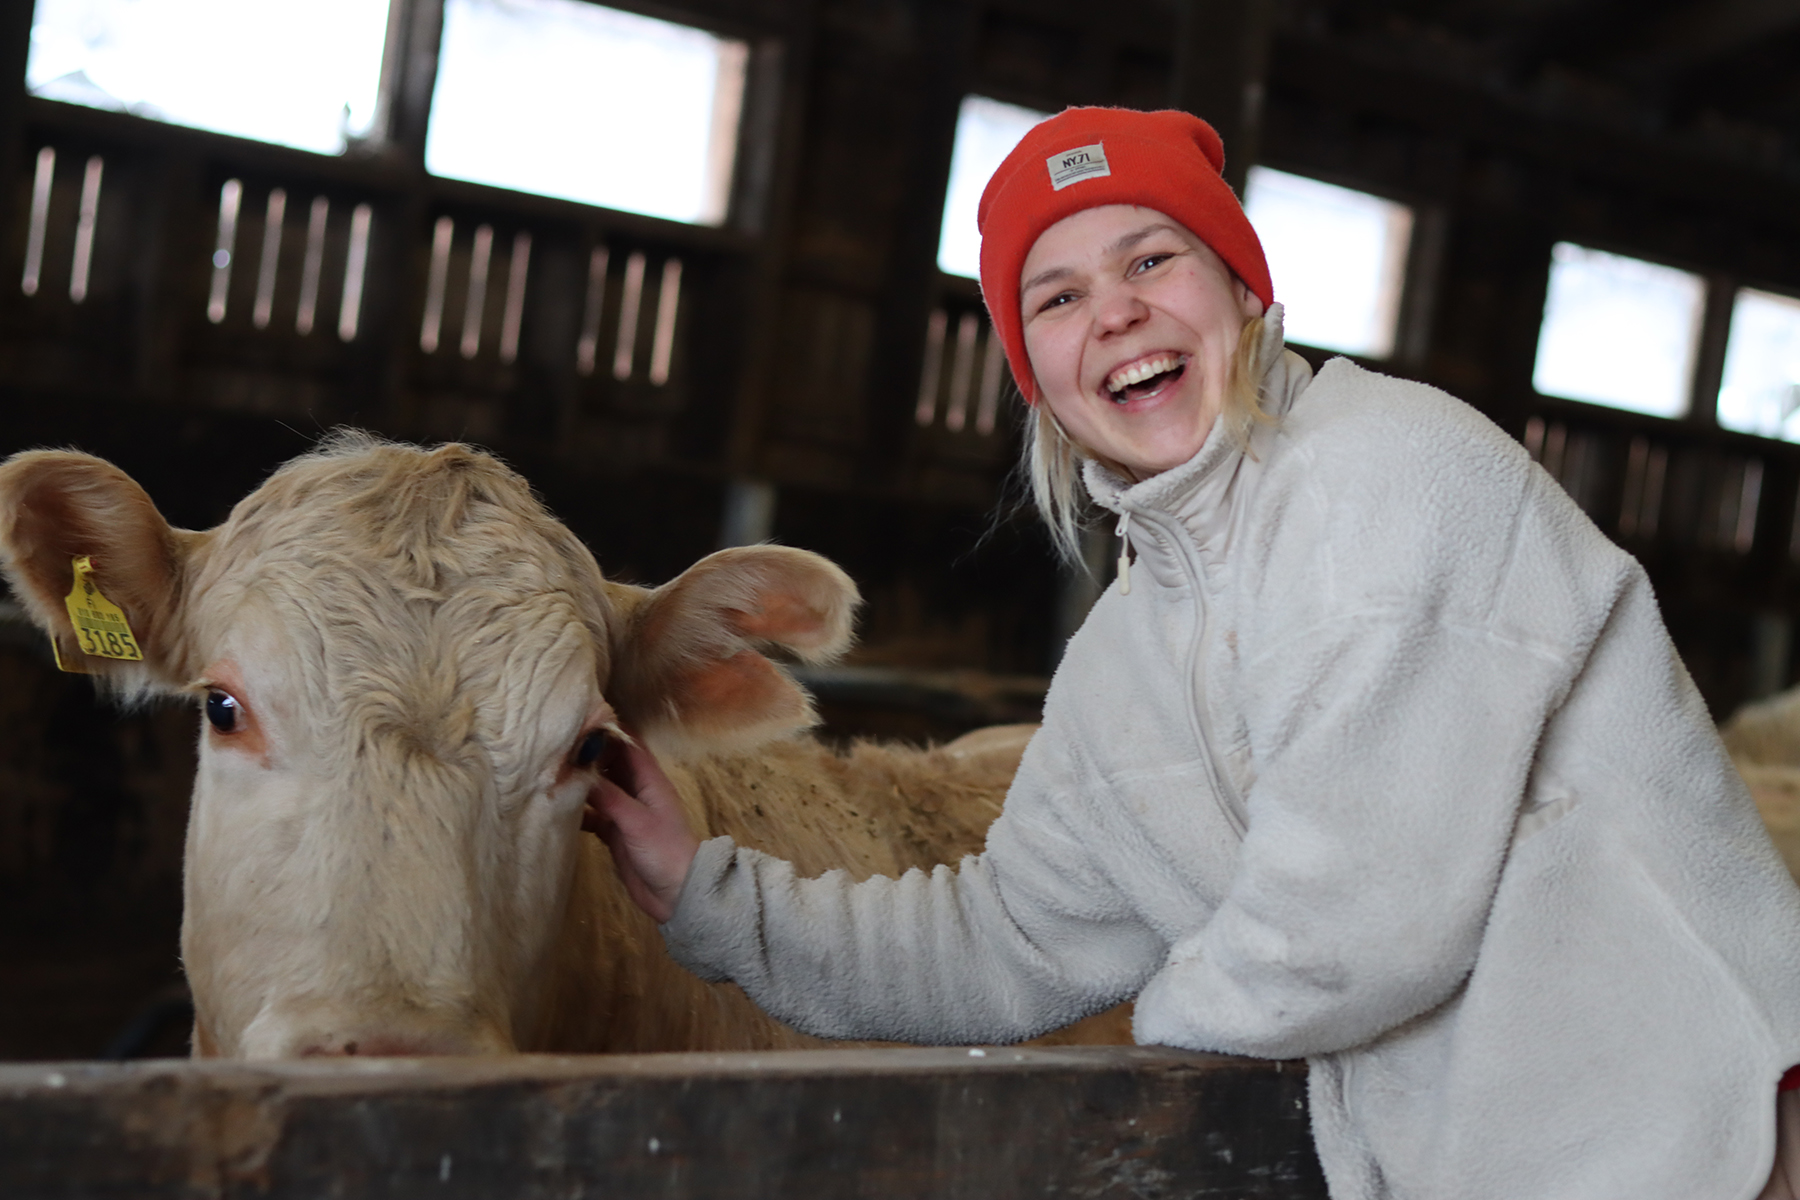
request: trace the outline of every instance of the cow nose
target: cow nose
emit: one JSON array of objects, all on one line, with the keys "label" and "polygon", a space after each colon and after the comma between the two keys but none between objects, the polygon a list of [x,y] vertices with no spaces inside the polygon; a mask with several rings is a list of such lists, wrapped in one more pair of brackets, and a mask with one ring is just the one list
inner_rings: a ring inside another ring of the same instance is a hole
[{"label": "cow nose", "polygon": [[323,1057],[485,1055],[515,1053],[517,1046],[503,1024],[485,1016],[462,1013],[382,1013],[337,1011],[325,1005],[289,1005],[267,1007],[243,1031],[233,1052],[252,1059]]},{"label": "cow nose", "polygon": [[444,1031],[428,1033],[406,1032],[374,1032],[358,1035],[322,1037],[296,1049],[295,1054],[300,1057],[411,1057],[465,1055],[504,1052],[504,1048],[493,1045],[491,1040]]},{"label": "cow nose", "polygon": [[330,1039],[302,1048],[299,1052],[301,1057],[400,1056],[417,1056],[433,1053],[424,1045],[424,1039],[412,1039],[384,1037],[363,1039]]}]

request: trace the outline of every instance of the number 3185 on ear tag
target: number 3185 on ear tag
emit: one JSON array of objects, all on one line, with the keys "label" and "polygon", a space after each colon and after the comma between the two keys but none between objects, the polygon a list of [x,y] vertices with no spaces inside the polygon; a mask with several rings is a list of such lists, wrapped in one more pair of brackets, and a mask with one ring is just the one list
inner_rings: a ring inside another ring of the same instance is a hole
[{"label": "number 3185 on ear tag", "polygon": [[66,606],[81,649],[88,656],[130,661],[142,661],[143,655],[122,610],[102,594],[93,578],[93,566],[89,555],[73,558],[73,585],[66,599]]}]

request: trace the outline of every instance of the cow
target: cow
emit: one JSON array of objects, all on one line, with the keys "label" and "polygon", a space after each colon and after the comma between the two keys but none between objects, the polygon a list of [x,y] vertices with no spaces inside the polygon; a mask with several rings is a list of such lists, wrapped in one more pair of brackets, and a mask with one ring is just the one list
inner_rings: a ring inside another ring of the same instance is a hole
[{"label": "cow", "polygon": [[[171,528],[139,485],[111,463],[71,451],[26,451],[0,465],[0,555],[14,595],[53,642],[60,662],[86,669],[123,700],[183,696],[201,708],[198,764],[186,846],[182,953],[195,1004],[195,1055],[249,1057],[758,1049],[822,1045],[768,1018],[734,987],[701,982],[668,959],[656,929],[628,899],[602,844],[581,830],[586,796],[612,740],[635,736],[667,760],[697,832],[729,835],[794,860],[804,873],[903,874],[978,851],[1020,754],[1024,731],[998,731],[936,749],[860,744],[840,754],[800,733],[814,721],[810,699],[771,654],[824,661],[848,646],[857,590],[840,569],[816,554],[772,545],[721,550],[655,590],[605,580],[591,552],[496,458],[459,444],[423,449],[345,433],[283,466],[210,531]],[[119,617],[110,649],[74,620],[75,592]],[[1064,1040],[1128,1041],[1127,1015],[1117,1009],[1059,1036]]]}]

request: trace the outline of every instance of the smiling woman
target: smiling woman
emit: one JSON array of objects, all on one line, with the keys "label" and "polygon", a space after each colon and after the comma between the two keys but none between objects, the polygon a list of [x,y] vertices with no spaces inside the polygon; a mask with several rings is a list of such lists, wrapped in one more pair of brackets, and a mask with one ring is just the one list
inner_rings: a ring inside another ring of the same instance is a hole
[{"label": "smiling woman", "polygon": [[1333,1197],[1592,1196],[1748,1198],[1800,1132],[1800,1092],[1776,1093],[1784,1068],[1800,1060],[1800,900],[1665,633],[1646,576],[1503,431],[1451,396],[1335,359],[1316,373],[1282,344],[1282,319],[1259,242],[1224,179],[1218,135],[1188,114],[1072,108],[1030,130],[993,175],[980,207],[983,296],[1024,397],[1038,408],[1034,484],[1050,524],[1072,541],[1076,487],[1119,519],[1120,575],[1067,646],[1034,737],[981,856],[903,880],[800,879],[792,865],[718,837],[696,846],[647,755],[601,796],[613,851],[676,958],[706,979],[731,979],[780,1019],[822,1035],[971,1043],[1014,1039],[1134,996],[1137,1041],[1309,1062],[1312,1127]]},{"label": "smiling woman", "polygon": [[1262,315],[1264,304],[1199,237],[1156,210],[1137,206],[1104,205],[1065,217],[1040,235],[1025,259],[1021,295],[1025,342],[1037,393],[1061,430],[1094,457],[1133,480],[1145,479],[1187,461],[1200,449],[1223,409],[1231,385],[1238,346],[1247,323]]}]

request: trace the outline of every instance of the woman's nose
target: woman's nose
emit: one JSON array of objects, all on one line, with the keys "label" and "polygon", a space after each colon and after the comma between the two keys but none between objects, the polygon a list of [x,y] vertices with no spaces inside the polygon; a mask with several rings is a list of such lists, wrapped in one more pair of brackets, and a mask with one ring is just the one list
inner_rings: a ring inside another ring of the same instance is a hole
[{"label": "woman's nose", "polygon": [[1101,331],[1108,333],[1122,332],[1144,319],[1148,311],[1147,306],[1130,288],[1121,286],[1104,289],[1095,298],[1094,310],[1096,324]]}]

